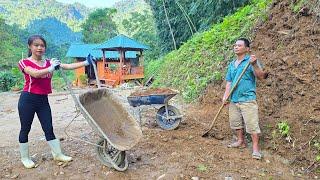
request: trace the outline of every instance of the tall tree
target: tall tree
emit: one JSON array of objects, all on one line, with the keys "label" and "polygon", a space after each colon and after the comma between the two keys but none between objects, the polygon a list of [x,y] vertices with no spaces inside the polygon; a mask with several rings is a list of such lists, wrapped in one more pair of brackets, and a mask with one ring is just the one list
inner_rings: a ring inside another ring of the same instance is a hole
[{"label": "tall tree", "polygon": [[157,41],[158,41],[156,30],[152,13],[148,11],[145,11],[142,13],[135,12],[131,13],[131,17],[122,21],[122,25],[126,30],[129,36],[140,42],[145,44],[149,46],[150,50],[147,51],[145,56],[147,61],[153,59],[157,59],[159,56],[159,50]]},{"label": "tall tree", "polygon": [[[172,33],[176,42],[177,47],[178,47],[189,39],[195,31],[200,31],[207,30],[214,23],[221,20],[225,16],[234,12],[237,8],[247,4],[250,0],[146,0],[152,8],[153,13],[155,18],[157,30],[160,41],[160,47],[163,54],[167,52],[174,49],[174,45],[173,40],[171,33]],[[171,25],[172,32],[169,30]],[[168,18],[169,19],[165,18],[167,13]]]},{"label": "tall tree", "polygon": [[98,9],[89,15],[88,19],[85,22],[82,26],[83,30],[82,29],[83,37],[83,42],[88,43],[100,43],[105,41],[117,35],[118,31],[115,22],[112,21],[112,16],[116,13],[115,9],[106,8],[104,9]]}]

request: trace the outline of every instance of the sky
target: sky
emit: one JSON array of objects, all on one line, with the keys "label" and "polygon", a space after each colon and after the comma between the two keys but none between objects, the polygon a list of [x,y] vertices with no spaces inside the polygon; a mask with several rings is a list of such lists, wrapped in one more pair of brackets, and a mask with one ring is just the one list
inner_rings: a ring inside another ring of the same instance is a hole
[{"label": "sky", "polygon": [[80,3],[88,7],[93,8],[97,8],[110,7],[116,2],[121,1],[119,0],[56,0],[56,1],[64,3],[72,4],[76,2]]}]

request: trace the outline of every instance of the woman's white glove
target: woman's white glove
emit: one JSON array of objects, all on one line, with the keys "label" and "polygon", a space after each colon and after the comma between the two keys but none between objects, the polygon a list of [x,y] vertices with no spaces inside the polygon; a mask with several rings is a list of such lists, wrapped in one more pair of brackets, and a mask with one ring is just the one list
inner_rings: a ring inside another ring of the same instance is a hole
[{"label": "woman's white glove", "polygon": [[54,70],[58,70],[60,67],[61,61],[57,59],[53,58],[52,58],[50,62],[52,64],[50,65],[52,66],[48,67],[48,70],[51,74]]}]

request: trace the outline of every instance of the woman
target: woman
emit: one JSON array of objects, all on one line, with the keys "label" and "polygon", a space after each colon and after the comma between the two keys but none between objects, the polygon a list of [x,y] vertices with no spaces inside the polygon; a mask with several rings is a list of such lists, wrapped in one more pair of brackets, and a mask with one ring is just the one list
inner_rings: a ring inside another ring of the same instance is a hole
[{"label": "woman", "polygon": [[35,167],[35,163],[30,158],[28,144],[28,135],[30,131],[35,112],[37,114],[46,138],[51,150],[54,160],[68,162],[72,160],[72,158],[62,153],[59,140],[55,136],[53,130],[51,109],[48,100],[48,94],[52,93],[51,82],[52,76],[54,71],[60,68],[71,70],[91,64],[92,62],[91,58],[87,58],[87,60],[82,62],[69,64],[63,64],[58,60],[43,59],[43,54],[44,56],[47,47],[45,39],[39,35],[34,35],[29,37],[28,42],[29,53],[28,54],[28,58],[20,60],[18,65],[23,74],[24,74],[25,84],[18,103],[18,108],[21,126],[19,137],[19,142],[21,161],[26,168],[31,168]]}]

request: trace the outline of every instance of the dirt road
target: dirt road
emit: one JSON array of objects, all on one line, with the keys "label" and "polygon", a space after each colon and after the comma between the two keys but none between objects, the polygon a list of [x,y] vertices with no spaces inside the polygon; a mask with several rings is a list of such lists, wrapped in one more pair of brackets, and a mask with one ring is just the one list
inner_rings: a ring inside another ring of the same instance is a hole
[{"label": "dirt road", "polygon": [[[94,147],[70,138],[65,135],[64,130],[66,126],[76,114],[73,101],[69,93],[55,93],[49,97],[54,119],[54,129],[57,137],[62,138],[62,145],[65,152],[75,159],[71,163],[59,165],[53,160],[38,120],[35,117],[29,138],[31,158],[40,166],[34,169],[24,169],[19,159],[18,144],[18,136],[20,125],[17,111],[18,93],[0,93],[0,129],[1,133],[0,146],[0,179],[7,179],[123,179],[190,179],[195,176],[204,179],[224,179],[229,176],[235,179],[294,179],[300,176],[293,174],[286,160],[265,151],[263,161],[252,160],[250,148],[242,149],[230,149],[226,147],[231,137],[222,137],[218,140],[214,138],[201,138],[202,134],[209,122],[203,122],[198,118],[206,112],[196,106],[182,104],[178,97],[172,101],[184,114],[184,119],[177,130],[165,131],[157,127],[154,122],[155,112],[153,108],[145,107],[142,116],[143,125],[142,129],[144,138],[133,148],[127,152],[130,164],[128,170],[124,172],[118,172],[102,165],[97,159]],[[99,139],[93,132],[81,115],[70,129],[71,135],[95,142]],[[123,103],[130,92],[118,90],[117,94],[122,94]],[[223,131],[230,131],[228,128]]]}]

